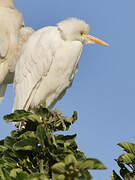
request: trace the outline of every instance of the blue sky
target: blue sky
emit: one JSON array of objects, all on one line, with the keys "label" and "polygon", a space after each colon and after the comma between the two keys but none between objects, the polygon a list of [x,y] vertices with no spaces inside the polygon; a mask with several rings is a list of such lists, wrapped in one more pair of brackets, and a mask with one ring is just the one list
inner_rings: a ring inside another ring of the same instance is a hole
[{"label": "blue sky", "polygon": [[[85,20],[91,27],[91,34],[96,36],[108,42],[111,46],[105,47],[98,45],[90,45],[84,46],[83,53],[79,65],[79,70],[74,81],[72,88],[67,91],[67,93],[61,101],[57,103],[55,107],[61,110],[66,115],[71,115],[74,110],[78,111],[79,119],[71,128],[70,133],[78,133],[77,141],[81,150],[84,151],[87,157],[92,157],[100,159],[109,169],[105,171],[93,171],[94,180],[104,180],[109,179],[109,176],[113,169],[118,170],[117,166],[114,160],[122,151],[117,145],[118,142],[129,141],[135,143],[135,109],[135,51],[134,47],[135,39],[134,32],[135,34],[135,13],[134,9],[135,5],[135,1],[119,0],[120,1],[112,0],[111,1],[105,0],[100,1],[96,0],[92,1],[88,0],[83,1],[81,0],[44,0],[34,1],[36,0],[15,0],[16,6],[24,15],[26,25],[32,26],[35,30],[47,25],[54,25],[61,20],[70,17],[77,17]],[[2,119],[3,115],[11,112],[12,108],[14,95],[12,85],[9,85],[4,102],[0,105],[0,117],[1,121],[0,132],[0,138],[3,138],[9,134],[13,126],[5,123]]]}]

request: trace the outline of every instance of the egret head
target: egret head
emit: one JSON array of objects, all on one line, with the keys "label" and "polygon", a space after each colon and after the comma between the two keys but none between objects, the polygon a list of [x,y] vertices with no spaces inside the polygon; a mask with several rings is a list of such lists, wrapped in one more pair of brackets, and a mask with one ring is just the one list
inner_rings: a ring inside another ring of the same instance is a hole
[{"label": "egret head", "polygon": [[62,21],[61,22],[57,24],[62,37],[65,40],[73,41],[77,40],[80,41],[84,44],[92,44],[96,43],[101,44],[107,46],[109,45],[105,42],[101,40],[90,35],[89,36],[90,26],[87,24],[82,20],[75,18],[69,18],[69,19]]},{"label": "egret head", "polygon": [[14,8],[14,0],[0,0],[0,7],[5,7]]}]

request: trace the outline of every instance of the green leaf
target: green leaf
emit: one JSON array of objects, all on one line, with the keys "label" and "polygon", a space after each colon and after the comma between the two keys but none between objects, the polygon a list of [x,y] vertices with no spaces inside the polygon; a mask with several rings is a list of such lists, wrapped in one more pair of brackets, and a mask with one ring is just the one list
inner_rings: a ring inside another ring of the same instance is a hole
[{"label": "green leaf", "polygon": [[36,114],[39,115],[44,118],[47,119],[52,115],[51,111],[48,111],[50,110],[42,106],[41,105],[39,109],[38,107],[35,111]]},{"label": "green leaf", "polygon": [[125,142],[117,144],[124,149],[127,153],[133,153],[135,156],[135,144],[128,142]]},{"label": "green leaf", "polygon": [[0,145],[4,145],[4,139],[2,140],[0,140]]},{"label": "green leaf", "polygon": [[132,164],[133,163],[134,165],[135,161],[135,155],[134,155],[131,153],[126,153],[128,154],[123,154],[118,158],[118,162],[122,162],[128,164]]},{"label": "green leaf", "polygon": [[77,176],[73,179],[76,180],[91,180],[92,178],[91,174],[86,170],[87,171],[79,172],[78,178]]},{"label": "green leaf", "polygon": [[29,175],[29,179],[27,180],[49,180],[46,176],[41,174],[42,173],[33,173]]},{"label": "green leaf", "polygon": [[77,112],[75,110],[71,118],[70,119],[71,123],[73,124],[78,118]]},{"label": "green leaf", "polygon": [[75,142],[76,134],[72,135],[66,135],[68,136],[60,135],[55,135],[55,137],[57,144],[63,144],[65,148],[66,147],[70,145]]},{"label": "green leaf", "polygon": [[64,137],[63,140],[64,138],[64,146],[65,148],[69,146],[74,143],[75,143],[76,134],[74,135],[69,136],[69,135]]},{"label": "green leaf", "polygon": [[28,112],[24,110],[16,110],[15,112],[9,115],[4,116],[4,120],[7,122],[15,122],[26,121],[29,119],[26,117],[29,117],[27,116],[33,114],[30,112]]},{"label": "green leaf", "polygon": [[17,180],[29,180],[29,175],[25,172],[17,172],[16,179]]},{"label": "green leaf", "polygon": [[77,149],[77,151],[75,153],[76,158],[78,161],[82,161],[86,160],[86,156],[85,155],[81,150]]},{"label": "green leaf", "polygon": [[120,171],[120,175],[125,179],[123,180],[127,180],[130,179],[131,175],[130,177],[131,173],[125,166],[125,168],[121,168]]},{"label": "green leaf", "polygon": [[7,148],[4,146],[0,145],[0,152],[2,152],[6,150]]},{"label": "green leaf", "polygon": [[61,174],[63,175],[58,175],[56,179],[55,179],[55,175],[54,177],[54,180],[63,180],[67,179],[65,177],[65,175]]},{"label": "green leaf", "polygon": [[54,174],[64,174],[65,172],[65,164],[61,162],[60,162],[58,163],[57,163],[52,166],[52,170]]},{"label": "green leaf", "polygon": [[16,151],[21,150],[25,150],[23,151],[28,150],[32,150],[37,148],[37,139],[35,138],[29,138],[27,139],[21,140],[14,144],[13,149]]},{"label": "green leaf", "polygon": [[8,149],[4,151],[2,155],[3,158],[3,156],[7,157],[16,158],[16,156],[15,152],[10,149]]},{"label": "green leaf", "polygon": [[77,161],[74,155],[72,154],[70,154],[66,156],[64,160],[65,164],[67,165],[71,165],[76,166],[77,162]]},{"label": "green leaf", "polygon": [[15,178],[17,175],[17,173],[23,172],[21,171],[23,170],[19,168],[15,168],[10,171],[10,176]]},{"label": "green leaf", "polygon": [[30,114],[29,116],[28,114],[28,118],[27,116],[28,120],[34,121],[32,122],[37,122],[42,123],[43,122],[41,117],[38,115],[34,114]]},{"label": "green leaf", "polygon": [[10,149],[12,149],[14,144],[16,143],[16,138],[10,137],[9,136],[5,138],[4,142],[4,146]]},{"label": "green leaf", "polygon": [[37,128],[36,133],[38,139],[42,147],[45,147],[44,138],[45,140],[45,131],[43,127],[41,126],[43,125],[39,125]]},{"label": "green leaf", "polygon": [[13,158],[4,156],[1,158],[6,162],[4,163],[6,166],[15,167],[17,166],[17,163]]},{"label": "green leaf", "polygon": [[1,180],[11,180],[11,176],[10,178],[9,173],[5,168],[0,167],[0,174]]},{"label": "green leaf", "polygon": [[106,168],[99,160],[92,158],[88,158],[90,159],[86,159],[85,161],[79,163],[79,169],[83,170],[90,169],[97,169],[101,170],[102,169],[106,169]]},{"label": "green leaf", "polygon": [[23,133],[24,134],[19,135],[18,139],[23,139],[32,138],[36,138],[35,132],[33,131],[27,131]]}]

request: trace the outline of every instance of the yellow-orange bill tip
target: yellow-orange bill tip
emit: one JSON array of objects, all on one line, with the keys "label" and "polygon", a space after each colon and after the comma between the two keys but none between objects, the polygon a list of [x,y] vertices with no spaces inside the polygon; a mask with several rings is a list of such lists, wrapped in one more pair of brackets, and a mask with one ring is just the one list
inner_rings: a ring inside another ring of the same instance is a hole
[{"label": "yellow-orange bill tip", "polygon": [[85,35],[85,37],[89,40],[94,43],[100,44],[105,46],[109,46],[109,44],[102,40],[92,36],[88,34],[89,35]]},{"label": "yellow-orange bill tip", "polygon": [[109,44],[102,40],[97,38],[90,35],[90,40],[94,42],[95,43],[100,44],[105,46],[109,46]]}]

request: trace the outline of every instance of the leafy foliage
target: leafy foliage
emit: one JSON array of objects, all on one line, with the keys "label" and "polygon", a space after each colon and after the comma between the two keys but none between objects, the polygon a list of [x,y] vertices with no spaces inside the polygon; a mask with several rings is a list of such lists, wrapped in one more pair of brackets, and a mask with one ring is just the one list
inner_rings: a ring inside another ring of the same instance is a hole
[{"label": "leafy foliage", "polygon": [[114,180],[123,180],[121,179],[128,180],[134,180],[135,178],[135,144],[127,142],[125,142],[117,144],[124,149],[123,150],[126,152],[124,153],[117,159],[116,160],[117,163],[120,168],[120,177],[114,170],[111,176],[111,179]]},{"label": "leafy foliage", "polygon": [[56,180],[77,180],[82,179],[87,180],[91,180],[92,176],[88,170],[95,169],[105,169],[105,167],[99,160],[91,158],[87,159],[83,152],[79,150],[77,145],[75,141],[76,134],[72,135],[66,135],[56,134],[56,131],[65,131],[69,129],[70,125],[74,123],[77,119],[77,115],[76,111],[71,118],[65,117],[58,111],[50,111],[43,107],[38,108],[40,109],[36,109],[34,113],[23,111],[25,110],[18,110],[11,114],[4,117],[7,122],[21,123],[21,125],[25,125],[25,128],[18,129],[11,132],[11,136],[6,137],[5,139],[0,141],[0,179],[3,180],[47,180],[51,179]]}]

